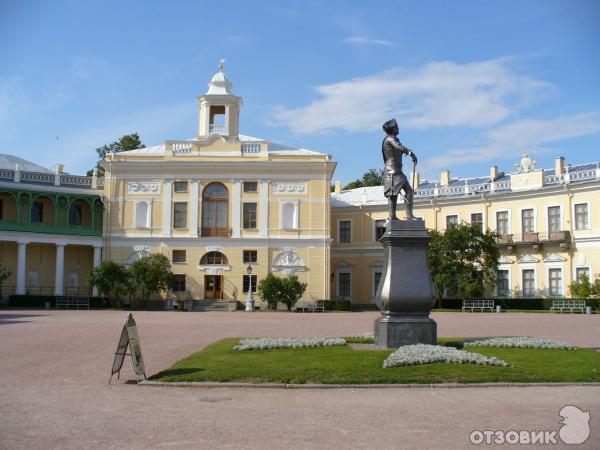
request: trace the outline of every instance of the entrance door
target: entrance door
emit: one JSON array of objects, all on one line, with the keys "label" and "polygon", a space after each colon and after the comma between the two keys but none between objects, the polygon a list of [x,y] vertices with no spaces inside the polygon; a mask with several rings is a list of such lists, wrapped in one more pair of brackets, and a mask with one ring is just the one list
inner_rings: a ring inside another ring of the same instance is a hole
[{"label": "entrance door", "polygon": [[205,275],[205,292],[204,299],[222,299],[222,275]]}]

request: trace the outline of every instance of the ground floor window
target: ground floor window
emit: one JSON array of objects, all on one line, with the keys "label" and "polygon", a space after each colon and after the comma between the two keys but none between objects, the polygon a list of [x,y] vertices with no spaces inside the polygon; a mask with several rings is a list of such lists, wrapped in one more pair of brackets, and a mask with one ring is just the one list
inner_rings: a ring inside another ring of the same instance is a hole
[{"label": "ground floor window", "polygon": [[351,297],[351,274],[348,272],[340,272],[338,278],[338,297]]},{"label": "ground floor window", "polygon": [[255,275],[244,275],[243,278],[243,293],[248,293],[249,289],[250,281],[251,279],[252,285],[252,292],[256,292],[257,290],[257,276]]},{"label": "ground floor window", "polygon": [[580,268],[576,268],[576,280],[579,284],[583,281],[583,277],[586,276],[588,279],[588,281],[592,281],[589,278],[589,268],[587,267],[578,267]]},{"label": "ground floor window", "polygon": [[509,270],[498,270],[497,275],[497,296],[501,297],[505,297],[509,296],[510,292],[509,277]]},{"label": "ground floor window", "polygon": [[562,295],[562,269],[558,268],[549,269],[548,273],[549,283],[548,282],[549,290],[549,296],[558,296]]},{"label": "ground floor window", "polygon": [[176,292],[182,292],[186,291],[186,278],[185,274],[175,274],[174,277],[174,284],[173,291]]},{"label": "ground floor window", "polygon": [[531,297],[535,295],[535,271],[532,269],[527,269],[522,271],[522,291],[524,297]]}]

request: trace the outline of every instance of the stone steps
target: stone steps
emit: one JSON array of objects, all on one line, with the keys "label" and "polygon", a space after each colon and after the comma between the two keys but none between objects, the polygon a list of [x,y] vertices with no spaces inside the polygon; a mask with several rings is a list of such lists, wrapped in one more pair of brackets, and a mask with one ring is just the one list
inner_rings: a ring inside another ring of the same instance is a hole
[{"label": "stone steps", "polygon": [[192,311],[196,312],[219,311],[228,311],[229,307],[228,302],[224,300],[194,300]]}]

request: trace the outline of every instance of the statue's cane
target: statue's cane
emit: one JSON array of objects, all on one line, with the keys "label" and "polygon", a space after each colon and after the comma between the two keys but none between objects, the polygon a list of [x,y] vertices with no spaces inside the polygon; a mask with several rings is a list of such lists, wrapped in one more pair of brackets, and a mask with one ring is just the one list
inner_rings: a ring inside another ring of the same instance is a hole
[{"label": "statue's cane", "polygon": [[413,166],[412,181],[413,195],[413,197],[416,190],[415,184],[415,180],[416,168],[417,163],[413,158]]}]

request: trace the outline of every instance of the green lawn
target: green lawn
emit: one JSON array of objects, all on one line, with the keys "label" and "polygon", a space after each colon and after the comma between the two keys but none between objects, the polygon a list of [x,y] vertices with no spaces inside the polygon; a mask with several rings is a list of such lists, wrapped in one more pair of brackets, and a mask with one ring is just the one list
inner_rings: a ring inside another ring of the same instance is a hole
[{"label": "green lawn", "polygon": [[[470,347],[469,350],[489,356],[495,356],[508,362],[511,367],[498,367],[441,363],[384,369],[380,365],[391,351],[354,350],[347,346],[303,349],[285,349],[239,352],[232,349],[240,339],[224,339],[178,362],[169,368],[150,378],[155,381],[173,382],[180,381],[307,383],[340,384],[385,383],[446,383],[515,382],[600,382],[600,353],[588,349],[566,350],[497,348]],[[450,344],[456,339],[443,341]]]}]

